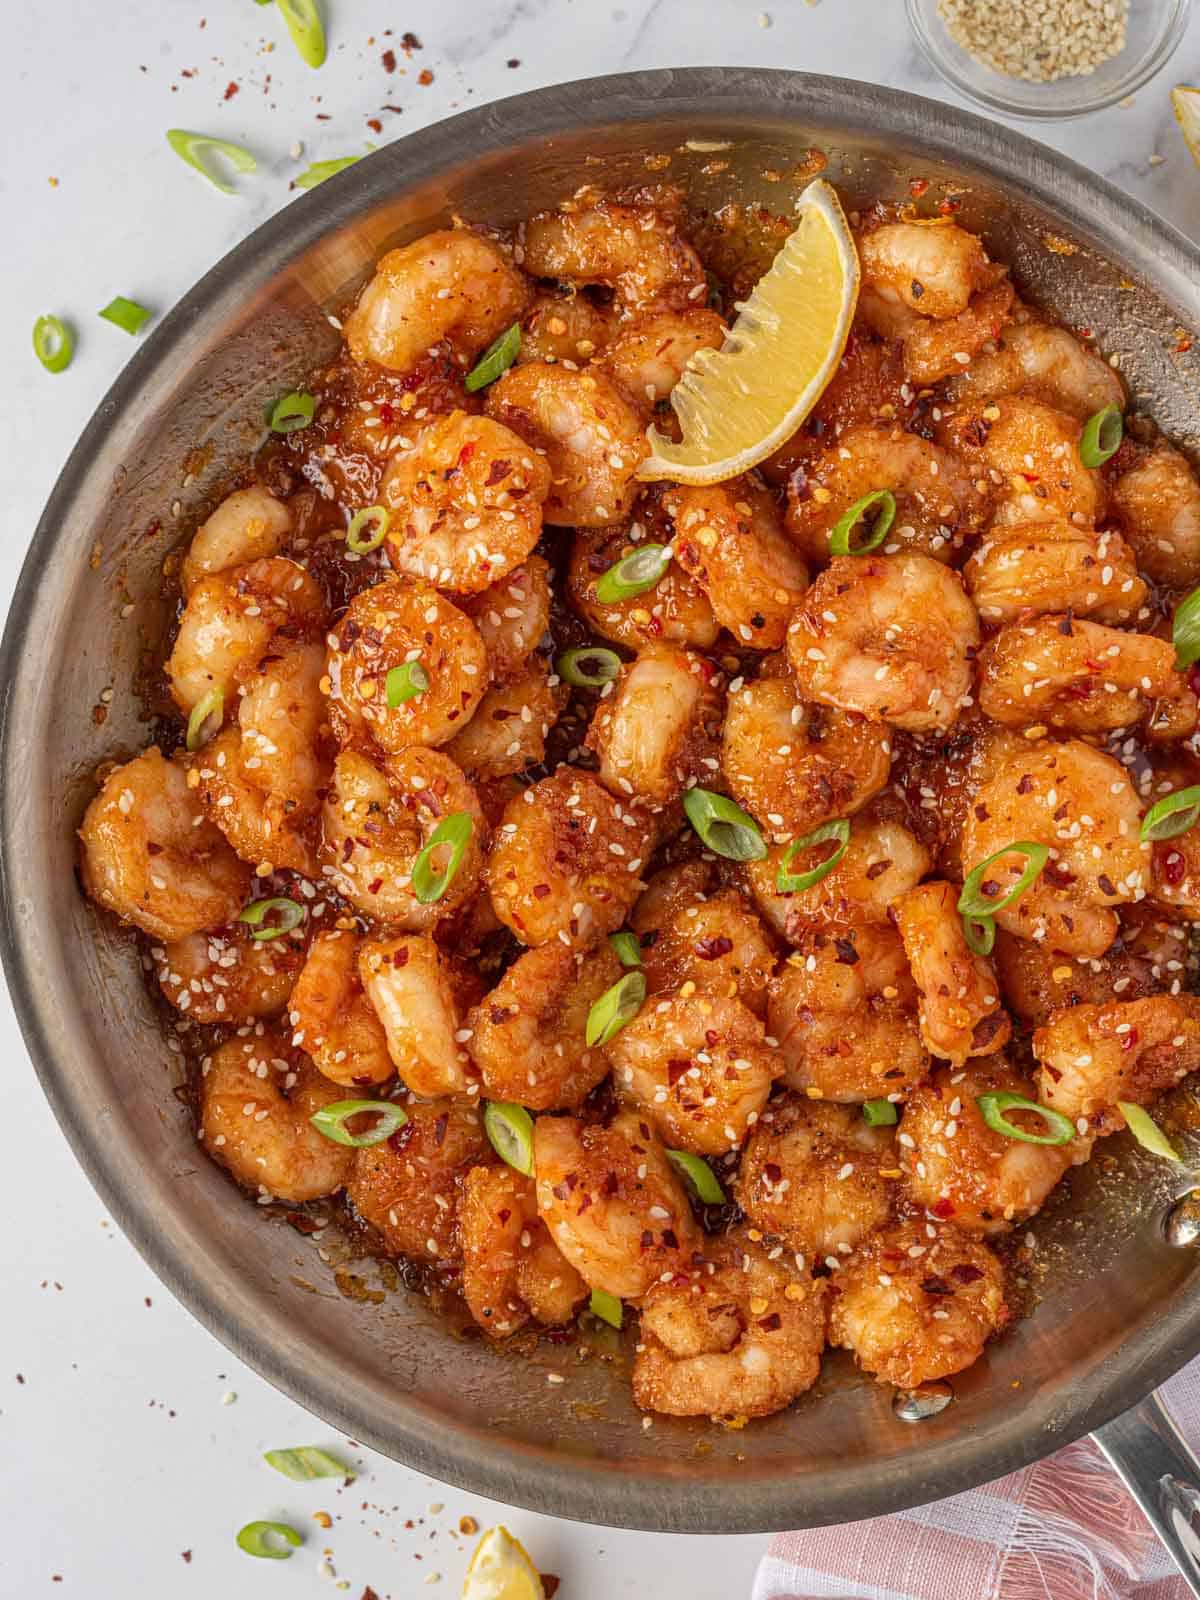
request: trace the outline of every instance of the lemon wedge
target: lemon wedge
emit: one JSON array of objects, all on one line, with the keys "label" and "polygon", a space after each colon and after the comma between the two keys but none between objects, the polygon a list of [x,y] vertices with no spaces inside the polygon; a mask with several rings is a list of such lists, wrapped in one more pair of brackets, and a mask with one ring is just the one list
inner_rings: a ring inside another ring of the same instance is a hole
[{"label": "lemon wedge", "polygon": [[670,398],[681,428],[683,440],[675,442],[652,426],[646,431],[651,453],[638,470],[640,479],[669,479],[702,486],[729,479],[754,467],[789,438],[813,408],[841,359],[857,303],[860,271],[856,248],[835,190],[823,179],[808,185],[797,205],[799,223],[741,309],[720,350],[702,350],[693,357]]},{"label": "lemon wedge", "polygon": [[524,1548],[502,1524],[484,1531],[472,1556],[462,1590],[462,1600],[545,1600],[545,1593],[539,1574]]},{"label": "lemon wedge", "polygon": [[1193,159],[1200,165],[1200,89],[1193,86],[1181,85],[1171,90],[1171,97],[1174,113]]}]

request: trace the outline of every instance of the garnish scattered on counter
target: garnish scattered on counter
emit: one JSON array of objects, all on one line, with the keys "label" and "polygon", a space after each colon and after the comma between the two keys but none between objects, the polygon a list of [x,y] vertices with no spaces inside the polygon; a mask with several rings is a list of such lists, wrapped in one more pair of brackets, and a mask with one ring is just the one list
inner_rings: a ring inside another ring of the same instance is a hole
[{"label": "garnish scattered on counter", "polygon": [[238,173],[247,173],[257,170],[257,159],[245,148],[230,141],[183,129],[170,129],[166,133],[167,142],[177,155],[222,193],[235,194],[236,190],[206,158],[212,152],[226,159]]},{"label": "garnish scattered on counter", "polygon": [[263,1459],[267,1464],[293,1481],[308,1481],[321,1478],[350,1478],[354,1476],[351,1470],[329,1452],[314,1446],[275,1449],[265,1452]]},{"label": "garnish scattered on counter", "polygon": [[132,336],[138,334],[153,314],[149,309],[123,296],[117,296],[105,307],[98,312],[99,316],[115,325]]},{"label": "garnish scattered on counter", "polygon": [[288,1524],[280,1522],[260,1520],[245,1524],[236,1535],[236,1542],[241,1549],[251,1556],[276,1560],[290,1559],[294,1548],[301,1546],[304,1542],[302,1534]]},{"label": "garnish scattered on counter", "polygon": [[46,371],[55,374],[62,372],[70,365],[74,351],[74,342],[69,327],[55,315],[43,315],[38,318],[34,325],[32,338],[34,351]]},{"label": "garnish scattered on counter", "polygon": [[302,189],[312,189],[361,159],[358,154],[341,158],[333,158],[313,163],[293,181],[293,186]]}]

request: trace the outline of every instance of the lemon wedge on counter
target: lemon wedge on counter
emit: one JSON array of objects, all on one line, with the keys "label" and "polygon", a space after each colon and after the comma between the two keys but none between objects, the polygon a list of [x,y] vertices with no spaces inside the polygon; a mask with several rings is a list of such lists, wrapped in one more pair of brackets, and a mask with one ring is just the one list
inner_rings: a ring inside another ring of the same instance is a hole
[{"label": "lemon wedge on counter", "polygon": [[540,1576],[523,1547],[502,1524],[484,1531],[473,1554],[462,1589],[462,1600],[545,1600],[545,1593]]},{"label": "lemon wedge on counter", "polygon": [[641,479],[671,479],[685,484],[706,485],[737,476],[759,463],[794,433],[818,400],[841,359],[857,303],[860,271],[856,249],[835,189],[822,179],[807,186],[798,204],[799,223],[752,292],[719,350],[702,350],[693,357],[670,398],[683,435],[678,443],[651,426],[646,432],[652,451],[637,473]]},{"label": "lemon wedge on counter", "polygon": [[1172,106],[1187,146],[1195,161],[1200,165],[1200,88],[1181,84],[1171,91]]}]

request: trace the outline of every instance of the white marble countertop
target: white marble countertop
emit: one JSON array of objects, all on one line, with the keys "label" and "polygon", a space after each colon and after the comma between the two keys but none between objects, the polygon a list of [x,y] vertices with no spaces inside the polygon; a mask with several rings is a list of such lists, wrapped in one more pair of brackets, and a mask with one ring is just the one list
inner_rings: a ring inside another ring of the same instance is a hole
[{"label": "white marble countertop", "polygon": [[[491,98],[569,78],[630,68],[686,64],[759,64],[827,71],[945,96],[910,40],[897,0],[679,0],[329,0],[331,60],[315,74],[291,50],[275,12],[244,0],[125,0],[112,5],[40,0],[10,38],[0,100],[0,198],[9,221],[0,260],[5,315],[0,326],[0,497],[6,533],[0,549],[0,600],[5,606],[41,507],[76,436],[130,351],[126,335],[93,316],[116,293],[165,311],[225,251],[289,198],[286,180],[311,160],[353,153],[380,139],[366,119],[382,116],[385,140]],[[244,1368],[174,1303],[104,1214],[45,1106],[5,997],[0,999],[0,1043],[6,1063],[6,1192],[38,1204],[34,1229],[11,1217],[0,1247],[0,1593],[17,1596],[312,1596],[373,1587],[381,1598],[415,1595],[428,1580],[457,1595],[469,1542],[456,1533],[459,1516],[507,1523],[562,1583],[562,1600],[599,1600],[648,1595],[723,1600],[748,1593],[760,1538],[664,1538],[576,1526],[477,1501],[365,1451],[352,1451],[364,1474],[351,1490],[289,1485],[259,1463],[263,1448],[306,1442],[338,1443],[335,1435]],[[1200,15],[1172,65],[1129,104],[1080,122],[1041,127],[1038,136],[1092,166],[1200,237],[1200,178],[1172,123],[1167,88],[1200,73]],[[169,125],[229,136],[260,153],[260,174],[227,199],[185,171],[162,140]],[[250,1517],[286,1515],[307,1529],[307,1546],[288,1563],[252,1563],[233,1546],[233,1532]],[[44,310],[71,316],[83,335],[70,373],[51,379],[32,360],[29,328]],[[389,76],[380,54],[409,29],[424,46]],[[337,1519],[326,1534],[308,1517],[320,1508]]]}]

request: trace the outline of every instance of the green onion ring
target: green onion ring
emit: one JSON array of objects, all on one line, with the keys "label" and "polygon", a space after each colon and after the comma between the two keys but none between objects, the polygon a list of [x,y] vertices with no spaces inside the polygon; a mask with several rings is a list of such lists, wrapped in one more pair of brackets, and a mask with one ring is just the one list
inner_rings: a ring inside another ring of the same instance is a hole
[{"label": "green onion ring", "polygon": [[64,371],[70,364],[74,351],[74,342],[70,329],[61,319],[53,315],[38,316],[34,325],[32,337],[33,347],[38,360],[47,371],[54,374]]},{"label": "green onion ring", "polygon": [[[783,856],[776,877],[776,891],[781,894],[799,893],[811,888],[829,874],[839,863],[847,848],[850,836],[850,821],[843,818],[823,824],[808,834],[790,843]],[[788,873],[788,868],[799,853],[830,839],[836,839],[838,844],[836,849],[811,870],[797,874]]]},{"label": "green onion ring", "polygon": [[622,931],[608,936],[608,942],[616,953],[624,967],[635,968],[642,966],[641,945],[637,935],[629,931]]},{"label": "green onion ring", "polygon": [[1190,786],[1167,795],[1150,807],[1141,823],[1140,836],[1142,841],[1158,842],[1176,837],[1190,830],[1200,818],[1200,786]]},{"label": "green onion ring", "polygon": [[[981,919],[994,918],[995,913],[1011,905],[1029,889],[1040,875],[1049,857],[1049,846],[1033,841],[1014,841],[989,856],[967,875],[956,907],[962,916]],[[1027,864],[1015,884],[1001,896],[991,897],[981,892],[987,870],[995,862],[1011,854],[1025,855]]]},{"label": "green onion ring", "polygon": [[146,322],[152,317],[152,312],[138,303],[123,296],[116,296],[108,305],[99,311],[98,315],[132,336],[137,335]]},{"label": "green onion ring", "polygon": [[865,1101],[862,1106],[862,1114],[867,1124],[872,1127],[893,1126],[898,1122],[898,1114],[897,1105],[885,1098],[879,1098]]},{"label": "green onion ring", "polygon": [[627,972],[591,1005],[585,1024],[585,1044],[590,1047],[606,1045],[637,1016],[646,998],[647,978],[641,969]]},{"label": "green onion ring", "polygon": [[977,956],[985,957],[990,955],[994,947],[996,932],[996,925],[993,917],[964,917],[962,926],[964,939],[970,951]]},{"label": "green onion ring", "polygon": [[285,434],[302,429],[312,422],[315,409],[315,398],[305,391],[290,391],[277,401],[270,414],[269,427],[274,433]]},{"label": "green onion ring", "polygon": [[320,13],[314,0],[277,0],[278,8],[284,19],[293,42],[305,63],[312,68],[319,68],[326,59],[326,40]]},{"label": "green onion ring", "polygon": [[[1007,1091],[996,1091],[977,1096],[976,1102],[985,1123],[992,1130],[1008,1138],[1037,1145],[1060,1146],[1068,1143],[1078,1134],[1074,1123],[1065,1115],[1026,1097]],[[1043,1135],[1029,1133],[1015,1126],[1002,1114],[1010,1109],[1034,1113],[1041,1118],[1049,1131]]]},{"label": "green onion ring", "polygon": [[689,1152],[675,1149],[667,1149],[666,1154],[672,1165],[692,1188],[703,1205],[723,1205],[726,1201],[725,1192],[708,1163],[699,1156]]},{"label": "green onion ring", "polygon": [[430,688],[430,677],[420,660],[413,660],[388,670],[385,681],[385,695],[388,708],[394,709],[424,694]]},{"label": "green onion ring", "polygon": [[506,1164],[521,1174],[531,1177],[534,1171],[533,1135],[533,1119],[527,1109],[515,1102],[487,1102],[484,1111],[484,1127],[492,1147]]},{"label": "green onion ring", "polygon": [[1152,1154],[1181,1165],[1182,1159],[1158,1126],[1144,1109],[1135,1103],[1118,1101],[1116,1105],[1123,1116],[1130,1131],[1139,1145]]},{"label": "green onion ring", "polygon": [[[248,1523],[240,1529],[236,1536],[236,1544],[250,1556],[280,1560],[291,1558],[293,1548],[300,1547],[304,1542],[302,1535],[294,1528],[286,1523],[260,1520]],[[281,1547],[278,1541],[283,1541],[285,1547]]]},{"label": "green onion ring", "polygon": [[566,682],[576,687],[600,688],[617,678],[622,666],[622,661],[615,651],[602,647],[591,646],[571,648],[561,653],[555,662],[555,669]]},{"label": "green onion ring", "polygon": [[684,795],[683,806],[688,820],[707,848],[724,858],[739,861],[759,860],[767,855],[767,846],[757,825],[750,816],[725,795],[695,786]]},{"label": "green onion ring", "polygon": [[1200,659],[1200,587],[1187,595],[1175,610],[1172,627],[1172,640],[1176,653],[1176,667],[1180,670],[1185,670]]},{"label": "green onion ring", "polygon": [[[834,556],[861,556],[872,552],[883,544],[895,518],[897,506],[892,490],[884,488],[868,493],[852,505],[837,521],[830,532],[829,539],[830,552]],[[880,508],[865,542],[853,547],[851,541],[858,524],[866,522],[867,516],[876,506]]]},{"label": "green onion ring", "polygon": [[[392,1101],[363,1099],[350,1099],[329,1104],[310,1116],[310,1123],[326,1138],[339,1145],[355,1148],[365,1148],[384,1142],[408,1122],[408,1114],[404,1107]],[[368,1113],[378,1113],[378,1120],[363,1134],[351,1134],[345,1125],[352,1117]]]},{"label": "green onion ring", "polygon": [[308,1481],[324,1478],[350,1478],[354,1474],[341,1461],[321,1448],[313,1446],[273,1449],[264,1453],[263,1459],[271,1467],[293,1481]]},{"label": "green onion ring", "polygon": [[[390,521],[390,511],[383,506],[376,505],[359,510],[352,518],[346,532],[346,544],[351,552],[361,555],[369,554],[381,546],[386,537]],[[365,537],[362,530],[374,527]]]},{"label": "green onion ring", "polygon": [[[246,924],[251,928],[250,938],[257,942],[269,942],[293,931],[303,923],[307,914],[305,908],[295,900],[285,897],[274,897],[251,902],[239,915],[237,920]],[[264,926],[265,917],[274,913],[279,917],[277,922]]]},{"label": "green onion ring", "polygon": [[311,164],[306,170],[293,180],[293,186],[299,189],[308,190],[314,188],[362,159],[359,154],[345,157],[328,159]]},{"label": "green onion ring", "polygon": [[1084,425],[1079,443],[1079,456],[1084,466],[1090,469],[1096,469],[1104,465],[1119,449],[1123,440],[1124,426],[1121,408],[1115,404],[1110,404],[1089,417]]},{"label": "green onion ring", "polygon": [[[416,900],[422,905],[435,903],[443,897],[460,868],[464,853],[474,831],[474,819],[468,811],[449,814],[439,824],[417,857],[412,870],[412,888]],[[431,864],[434,853],[449,846],[449,854],[445,867],[439,871]]]},{"label": "green onion ring", "polygon": [[619,1331],[623,1327],[623,1304],[619,1298],[601,1289],[592,1289],[590,1297],[589,1308],[593,1315]]},{"label": "green onion ring", "polygon": [[615,604],[634,597],[654,588],[669,569],[671,558],[668,545],[650,544],[641,546],[622,557],[600,576],[595,587],[595,599],[602,604]]},{"label": "green onion ring", "polygon": [[254,172],[257,167],[256,159],[248,150],[230,141],[182,129],[171,129],[166,134],[167,142],[175,153],[221,192],[232,195],[236,193],[233,185],[221,177],[220,173],[205,160],[206,153],[212,151],[226,158],[236,171],[241,173]]},{"label": "green onion ring", "polygon": [[201,697],[190,713],[185,738],[186,750],[194,752],[203,746],[220,727],[224,716],[224,691],[219,687],[214,687]]},{"label": "green onion ring", "polygon": [[515,362],[521,346],[522,338],[520,323],[511,326],[490,344],[466,378],[464,386],[468,392],[475,392],[495,381]]}]

